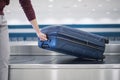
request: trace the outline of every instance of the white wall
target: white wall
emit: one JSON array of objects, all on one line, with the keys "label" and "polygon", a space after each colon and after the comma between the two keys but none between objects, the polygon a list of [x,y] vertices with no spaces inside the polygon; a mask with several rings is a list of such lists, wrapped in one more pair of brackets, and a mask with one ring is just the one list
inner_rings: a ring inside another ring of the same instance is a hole
[{"label": "white wall", "polygon": [[[120,0],[31,0],[36,13],[37,19],[39,24],[119,24],[120,22]],[[26,18],[23,12],[21,6],[20,8],[19,1],[17,0],[11,0],[10,5],[5,8],[5,12],[7,20],[8,20],[8,24],[29,24],[29,23]]]}]

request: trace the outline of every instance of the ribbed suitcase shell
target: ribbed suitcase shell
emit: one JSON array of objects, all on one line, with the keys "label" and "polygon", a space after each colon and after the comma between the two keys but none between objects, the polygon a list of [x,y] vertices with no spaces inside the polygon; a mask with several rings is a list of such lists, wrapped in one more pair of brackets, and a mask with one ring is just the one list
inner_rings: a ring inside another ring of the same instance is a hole
[{"label": "ribbed suitcase shell", "polygon": [[105,58],[103,54],[105,49],[105,43],[108,43],[108,41],[105,37],[90,33],[83,31],[68,27],[69,26],[48,26],[46,27],[41,30],[43,33],[47,34],[48,38],[48,40],[46,41],[40,41],[40,39],[38,39],[38,45],[41,49],[42,48],[54,51],[60,52],[65,54],[72,55],[78,57],[84,58],[93,59],[101,60]]}]

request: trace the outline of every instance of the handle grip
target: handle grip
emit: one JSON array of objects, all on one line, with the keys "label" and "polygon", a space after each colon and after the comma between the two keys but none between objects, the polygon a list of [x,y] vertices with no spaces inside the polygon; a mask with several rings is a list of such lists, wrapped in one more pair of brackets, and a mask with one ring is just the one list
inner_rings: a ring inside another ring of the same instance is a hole
[{"label": "handle grip", "polygon": [[43,49],[47,48],[50,48],[49,43],[50,45],[51,40],[49,39],[46,41],[41,41],[42,45],[41,43],[41,48],[45,48]]},{"label": "handle grip", "polygon": [[45,49],[45,48],[49,48],[49,45],[47,44],[42,44],[41,47]]}]

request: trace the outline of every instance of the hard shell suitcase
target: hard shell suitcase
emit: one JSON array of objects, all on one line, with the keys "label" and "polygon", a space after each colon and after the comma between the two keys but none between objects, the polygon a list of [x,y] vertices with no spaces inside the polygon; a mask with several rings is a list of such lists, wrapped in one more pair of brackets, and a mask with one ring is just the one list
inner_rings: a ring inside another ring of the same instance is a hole
[{"label": "hard shell suitcase", "polygon": [[49,50],[55,51],[66,54],[71,55],[82,58],[92,59],[99,60],[103,60],[105,57],[103,53],[104,53],[105,48],[105,44],[109,42],[108,41],[105,37],[90,33],[83,31],[68,27],[69,26],[48,26],[44,28],[41,31],[47,35],[48,39],[47,41],[40,41],[40,39],[38,39],[38,46],[41,48]]}]

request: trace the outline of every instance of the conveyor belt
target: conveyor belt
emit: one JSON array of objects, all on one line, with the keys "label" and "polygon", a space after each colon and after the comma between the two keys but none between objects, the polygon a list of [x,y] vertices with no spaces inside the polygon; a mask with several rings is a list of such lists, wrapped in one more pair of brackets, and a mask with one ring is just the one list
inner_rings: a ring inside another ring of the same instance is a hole
[{"label": "conveyor belt", "polygon": [[110,56],[107,55],[105,59],[102,61],[90,60],[77,58],[72,56],[65,55],[62,55],[58,56],[11,56],[10,60],[10,64],[120,64],[120,56],[116,55],[108,55]]}]

